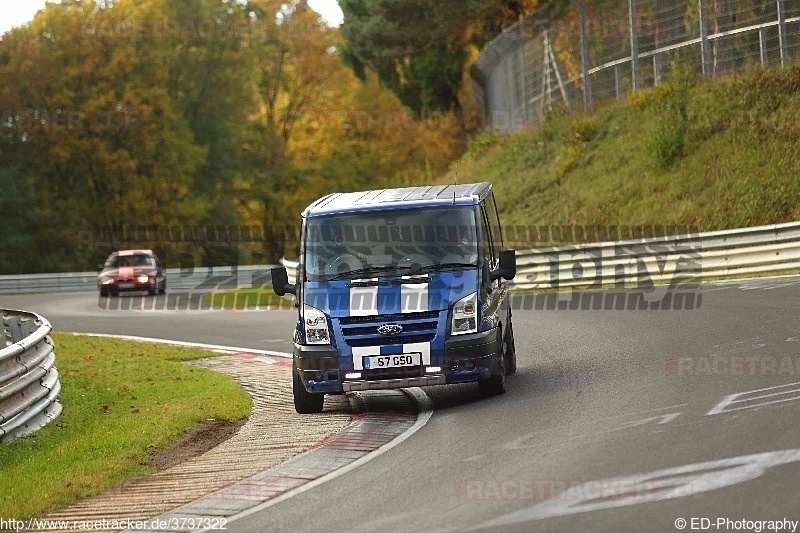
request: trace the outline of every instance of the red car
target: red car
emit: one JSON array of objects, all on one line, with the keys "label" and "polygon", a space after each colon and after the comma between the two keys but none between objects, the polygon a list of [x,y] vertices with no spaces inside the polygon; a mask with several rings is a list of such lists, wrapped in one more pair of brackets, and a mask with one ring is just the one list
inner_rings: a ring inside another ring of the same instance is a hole
[{"label": "red car", "polygon": [[104,264],[98,265],[97,285],[101,296],[105,297],[110,295],[115,296],[124,291],[147,291],[151,295],[158,293],[164,294],[166,290],[166,274],[164,266],[158,259],[152,250],[124,250],[111,253]]}]

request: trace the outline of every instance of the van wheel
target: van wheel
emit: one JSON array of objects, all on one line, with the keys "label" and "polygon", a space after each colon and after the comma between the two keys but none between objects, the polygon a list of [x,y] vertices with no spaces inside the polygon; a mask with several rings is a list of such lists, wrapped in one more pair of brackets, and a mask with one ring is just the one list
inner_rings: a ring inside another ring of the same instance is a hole
[{"label": "van wheel", "polygon": [[503,348],[506,354],[504,354],[506,361],[507,374],[514,374],[517,370],[517,358],[515,349],[515,345],[513,329],[513,325],[509,318]]},{"label": "van wheel", "polygon": [[506,366],[504,357],[500,357],[496,368],[492,376],[488,379],[478,381],[478,388],[481,395],[485,397],[500,395],[506,393]]},{"label": "van wheel", "polygon": [[296,412],[300,414],[308,414],[319,413],[323,410],[324,398],[324,394],[314,394],[307,392],[299,376],[297,368],[293,370],[293,395]]}]

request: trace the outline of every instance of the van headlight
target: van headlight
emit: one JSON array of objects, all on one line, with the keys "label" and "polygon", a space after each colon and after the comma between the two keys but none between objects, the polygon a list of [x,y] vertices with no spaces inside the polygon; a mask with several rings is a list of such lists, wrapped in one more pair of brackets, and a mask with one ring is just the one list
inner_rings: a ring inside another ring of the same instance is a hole
[{"label": "van headlight", "polygon": [[452,334],[455,335],[477,332],[477,292],[471,294],[457,302],[453,308],[452,321]]},{"label": "van headlight", "polygon": [[329,330],[327,320],[325,315],[322,311],[307,305],[303,305],[303,320],[307,344],[330,344]]}]

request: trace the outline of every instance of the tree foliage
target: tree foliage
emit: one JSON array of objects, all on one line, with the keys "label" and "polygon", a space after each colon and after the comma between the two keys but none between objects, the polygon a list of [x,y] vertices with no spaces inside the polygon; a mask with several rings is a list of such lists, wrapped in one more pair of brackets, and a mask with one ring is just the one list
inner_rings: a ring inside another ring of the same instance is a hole
[{"label": "tree foliage", "polygon": [[416,115],[424,117],[436,112],[457,111],[461,105],[458,96],[462,83],[462,74],[472,46],[482,46],[508,25],[513,23],[538,4],[537,0],[441,0],[433,3],[423,0],[340,0],[340,5],[344,14],[344,22],[341,29],[345,42],[345,59],[357,75],[363,77],[365,70],[372,70]]},{"label": "tree foliage", "polygon": [[[5,34],[0,41],[0,204],[4,225],[0,237],[0,273],[85,270],[104,258],[116,243],[87,241],[85,234],[96,235],[98,228],[131,226],[194,227],[243,225],[280,226],[297,224],[300,209],[322,192],[423,182],[446,167],[458,147],[458,128],[453,118],[443,115],[422,123],[411,118],[398,99],[367,74],[361,82],[341,61],[339,32],[326,26],[303,2],[203,0],[66,0],[49,4],[28,24]],[[282,239],[265,239],[253,260],[274,261],[284,253]],[[241,260],[201,245],[187,252],[195,259],[210,263]],[[129,243],[152,247],[152,241]],[[174,254],[166,260],[176,267]]]}]

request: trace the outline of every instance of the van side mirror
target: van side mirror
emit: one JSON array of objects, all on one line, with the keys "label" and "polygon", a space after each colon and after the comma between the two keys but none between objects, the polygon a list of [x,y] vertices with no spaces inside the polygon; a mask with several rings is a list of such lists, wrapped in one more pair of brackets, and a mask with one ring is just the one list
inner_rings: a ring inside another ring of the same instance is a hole
[{"label": "van side mirror", "polygon": [[104,264],[102,263],[98,263],[96,267],[98,272],[102,271],[104,268]]},{"label": "van side mirror", "polygon": [[273,267],[271,270],[271,278],[274,292],[279,296],[283,296],[288,293],[291,294],[296,294],[296,286],[288,283],[288,273],[285,267]]},{"label": "van side mirror", "polygon": [[500,251],[499,256],[499,268],[491,273],[492,281],[502,278],[511,281],[516,275],[516,259],[515,250],[511,249],[505,249]]}]

